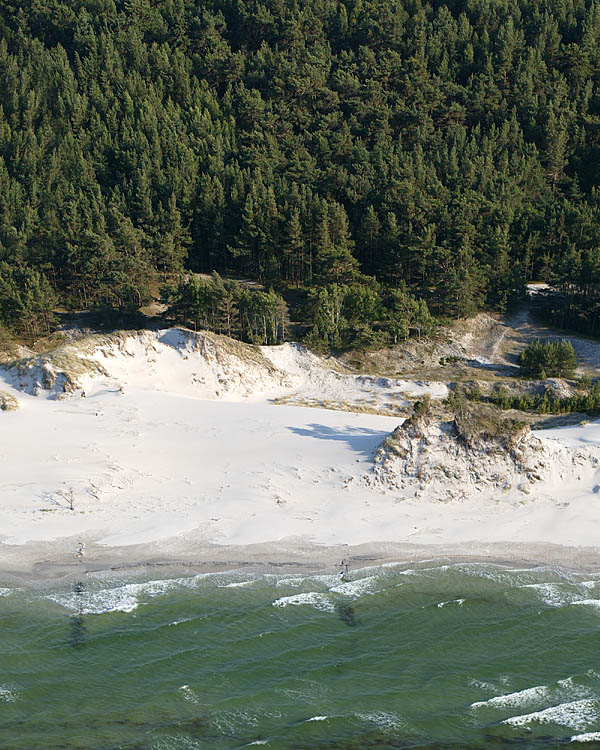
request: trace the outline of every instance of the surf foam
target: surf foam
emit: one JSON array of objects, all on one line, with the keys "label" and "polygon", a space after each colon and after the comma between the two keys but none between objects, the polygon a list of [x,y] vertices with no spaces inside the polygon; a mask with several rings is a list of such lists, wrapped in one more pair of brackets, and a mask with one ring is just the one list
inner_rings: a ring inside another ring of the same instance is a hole
[{"label": "surf foam", "polygon": [[483,707],[496,708],[510,708],[521,707],[533,702],[538,702],[549,698],[551,694],[550,687],[543,685],[533,687],[507,694],[493,697],[484,701],[476,701],[469,706],[474,709]]},{"label": "surf foam", "polygon": [[0,702],[14,702],[18,700],[19,696],[18,690],[14,687],[9,685],[0,685]]},{"label": "surf foam", "polygon": [[571,742],[596,742],[600,741],[600,732],[591,732],[572,736],[570,739]]},{"label": "surf foam", "polygon": [[531,723],[556,724],[580,731],[584,731],[591,725],[597,723],[600,717],[598,700],[590,699],[585,699],[560,704],[538,711],[508,718],[501,723],[515,727],[523,727]]},{"label": "surf foam", "polygon": [[331,612],[335,611],[335,607],[326,595],[318,592],[307,592],[279,598],[273,602],[273,606],[284,607],[291,605],[295,606],[304,605],[308,605],[313,607],[317,610]]}]

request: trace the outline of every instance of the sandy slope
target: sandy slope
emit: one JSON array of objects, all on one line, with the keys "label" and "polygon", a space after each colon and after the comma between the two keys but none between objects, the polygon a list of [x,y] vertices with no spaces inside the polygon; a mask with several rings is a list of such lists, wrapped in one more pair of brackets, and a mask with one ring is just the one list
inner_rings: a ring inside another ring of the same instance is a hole
[{"label": "sandy slope", "polygon": [[[0,560],[25,542],[59,540],[52,548],[71,555],[79,538],[87,540],[89,557],[98,544],[120,547],[168,539],[171,553],[210,544],[243,545],[302,539],[320,544],[355,545],[367,542],[454,544],[470,542],[540,542],[597,546],[600,517],[597,471],[586,471],[576,482],[545,484],[543,492],[500,500],[482,493],[477,501],[440,504],[424,495],[417,499],[368,479],[374,468],[372,457],[379,444],[399,423],[395,417],[272,404],[270,398],[287,394],[312,394],[331,401],[369,397],[381,405],[408,392],[444,395],[443,386],[360,378],[332,371],[326,364],[293,345],[259,351],[178,331],[128,335],[79,348],[78,355],[102,365],[71,378],[70,398],[62,398],[60,366],[35,361],[20,369],[0,370],[3,390],[18,396],[20,410],[0,413],[0,461],[1,471]],[[572,446],[600,445],[600,423],[555,431],[550,436]],[[56,380],[41,378],[43,366],[50,366]]]}]

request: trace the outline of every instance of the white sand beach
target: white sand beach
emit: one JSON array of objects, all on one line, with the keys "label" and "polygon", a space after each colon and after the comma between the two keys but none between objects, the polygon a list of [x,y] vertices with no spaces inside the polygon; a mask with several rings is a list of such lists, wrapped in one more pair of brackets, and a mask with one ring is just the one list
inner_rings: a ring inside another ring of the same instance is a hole
[{"label": "white sand beach", "polygon": [[[408,408],[405,398],[430,392],[435,399],[447,395],[443,383],[419,383],[347,374],[294,345],[254,350],[239,344],[221,346],[222,338],[174,330],[99,338],[52,361],[37,360],[0,370],[0,389],[18,399],[19,410],[0,412],[0,567],[11,567],[22,551],[35,548],[43,560],[74,560],[78,541],[84,541],[86,560],[118,550],[120,560],[129,548],[139,560],[141,545],[152,545],[152,556],[199,556],[203,549],[255,548],[273,552],[316,545],[336,550],[376,544],[379,556],[394,555],[400,545],[453,549],[468,554],[507,554],[517,544],[523,557],[523,545],[556,545],[593,550],[600,545],[600,471],[585,465],[563,482],[557,474],[527,494],[514,492],[502,497],[481,492],[463,502],[438,502],[425,492],[416,498],[372,480],[374,451],[403,419],[371,411]],[[576,449],[600,447],[600,422],[583,425],[543,431],[543,438]],[[79,368],[64,393],[64,362],[75,353],[92,366]],[[337,404],[337,410],[295,404]]]}]

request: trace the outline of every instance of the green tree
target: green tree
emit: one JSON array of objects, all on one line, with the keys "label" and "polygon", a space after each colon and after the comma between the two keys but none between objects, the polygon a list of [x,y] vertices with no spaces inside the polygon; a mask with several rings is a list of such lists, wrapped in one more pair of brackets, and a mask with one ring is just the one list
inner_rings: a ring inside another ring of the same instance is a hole
[{"label": "green tree", "polygon": [[531,377],[544,379],[548,377],[563,377],[568,378],[572,377],[577,366],[576,356],[572,344],[564,339],[560,341],[544,341],[536,340],[523,349],[518,356],[518,363],[524,375]]},{"label": "green tree", "polygon": [[13,267],[4,262],[0,262],[0,322],[20,333],[33,337],[49,332],[55,317],[53,312],[57,304],[57,296],[47,278],[41,273],[35,269],[26,267]]}]

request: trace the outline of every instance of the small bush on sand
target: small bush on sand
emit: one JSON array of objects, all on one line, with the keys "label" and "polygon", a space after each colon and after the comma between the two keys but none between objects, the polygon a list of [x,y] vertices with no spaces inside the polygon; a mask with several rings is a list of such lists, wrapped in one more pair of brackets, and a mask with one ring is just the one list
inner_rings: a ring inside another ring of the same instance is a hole
[{"label": "small bush on sand", "polygon": [[2,391],[0,391],[0,411],[14,411],[20,407],[16,398],[10,394]]},{"label": "small bush on sand", "polygon": [[421,417],[430,415],[432,410],[432,402],[430,394],[425,394],[421,400],[415,403],[413,413],[415,417]]}]

